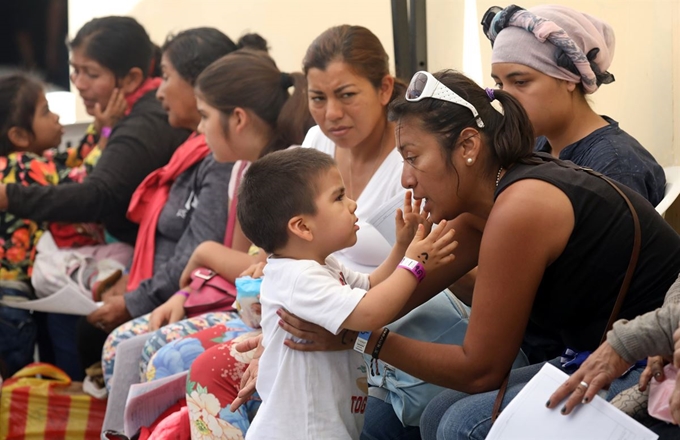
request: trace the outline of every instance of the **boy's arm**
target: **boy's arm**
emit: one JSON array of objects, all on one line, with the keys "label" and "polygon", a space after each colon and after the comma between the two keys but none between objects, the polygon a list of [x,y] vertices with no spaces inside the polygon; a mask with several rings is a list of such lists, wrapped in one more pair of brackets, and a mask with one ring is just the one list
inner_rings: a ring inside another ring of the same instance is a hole
[{"label": "boy's arm", "polygon": [[369,290],[342,324],[342,328],[359,331],[372,330],[383,326],[391,322],[394,317],[403,307],[419,282],[417,278],[406,270],[392,270],[392,275],[382,282]]},{"label": "boy's arm", "polygon": [[404,256],[409,245],[405,245],[397,243],[392,249],[387,259],[369,275],[370,286],[374,287],[385,281],[393,273]]},{"label": "boy's arm", "polygon": [[[342,324],[342,328],[359,331],[372,330],[390,323],[407,302],[419,281],[414,273],[409,273],[409,270],[401,268],[392,272],[386,280],[369,290]],[[406,255],[413,260],[417,260],[426,271],[447,264],[454,259],[452,253],[458,243],[453,240],[453,230],[445,231],[447,221],[443,221],[425,238],[425,227],[420,224],[414,238],[407,250]],[[389,259],[396,258],[398,250],[394,249]],[[387,260],[378,270],[387,265]]]}]

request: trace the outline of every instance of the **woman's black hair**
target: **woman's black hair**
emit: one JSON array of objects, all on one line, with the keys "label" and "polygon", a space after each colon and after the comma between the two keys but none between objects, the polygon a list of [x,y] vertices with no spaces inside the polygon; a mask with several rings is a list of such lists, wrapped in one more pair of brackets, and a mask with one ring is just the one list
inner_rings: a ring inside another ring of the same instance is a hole
[{"label": "woman's black hair", "polygon": [[530,162],[533,151],[534,137],[532,126],[524,109],[518,101],[509,94],[500,90],[494,90],[495,99],[502,105],[502,113],[493,107],[485,90],[461,73],[451,70],[445,70],[433,74],[439,81],[476,108],[485,126],[479,129],[471,111],[466,107],[442,100],[429,98],[414,102],[409,102],[402,96],[393,101],[389,107],[389,120],[394,121],[412,117],[421,122],[422,128],[436,136],[447,160],[447,164],[451,165],[451,157],[456,146],[461,132],[466,128],[473,128],[479,131],[490,153],[491,160],[487,164],[487,172],[496,173],[499,165],[506,168],[517,162]]},{"label": "woman's black hair", "polygon": [[[271,128],[274,135],[270,142],[261,152],[261,156],[274,151],[301,144],[307,131],[314,123],[309,112],[306,93],[307,85],[305,76],[298,72],[290,73],[282,73],[268,54],[261,50],[241,49],[219,59],[206,68],[199,76],[196,82],[197,95],[212,107],[216,108],[224,115],[229,115],[237,107],[251,110]],[[289,94],[289,87],[293,87],[293,93]]]},{"label": "woman's black hair", "polygon": [[0,157],[4,157],[16,150],[16,147],[10,142],[9,135],[9,130],[13,127],[17,127],[27,131],[29,134],[33,135],[32,126],[38,100],[43,92],[43,86],[41,82],[25,74],[13,74],[0,78]]},{"label": "woman's black hair", "polygon": [[217,29],[209,27],[201,27],[186,30],[168,37],[162,47],[162,52],[169,60],[174,68],[184,80],[193,85],[201,72],[210,64],[225,55],[244,47],[267,51],[267,41],[257,34],[247,34],[240,38],[237,45],[229,37]]},{"label": "woman's black hair", "polygon": [[70,49],[83,49],[86,56],[113,72],[117,79],[125,77],[132,68],[140,68],[145,78],[159,76],[160,68],[160,49],[152,43],[146,30],[134,18],[119,16],[109,16],[93,19],[83,26],[69,43]]}]

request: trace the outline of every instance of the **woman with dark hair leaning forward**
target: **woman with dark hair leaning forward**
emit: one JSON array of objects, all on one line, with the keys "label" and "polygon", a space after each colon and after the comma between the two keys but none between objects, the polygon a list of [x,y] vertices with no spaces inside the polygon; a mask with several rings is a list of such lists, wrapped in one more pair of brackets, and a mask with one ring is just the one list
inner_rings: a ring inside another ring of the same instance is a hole
[{"label": "woman with dark hair leaning forward", "polygon": [[[541,332],[560,335],[561,344],[576,351],[591,351],[597,347],[628,265],[633,241],[633,221],[625,201],[606,181],[545,155],[533,154],[534,139],[531,124],[519,102],[503,91],[484,90],[460,73],[445,71],[432,75],[421,72],[415,76],[405,97],[391,104],[391,119],[397,123],[397,145],[404,159],[402,184],[413,191],[415,199],[425,199],[424,207],[433,221],[450,220],[459,243],[453,263],[427,276],[403,312],[408,312],[478,265],[478,274],[472,298],[472,313],[462,346],[423,342],[388,333],[376,357],[425,381],[449,388],[431,401],[421,419],[421,432],[425,438],[484,438],[490,428],[493,403],[521,344],[529,321]],[[657,308],[680,271],[680,238],[642,196],[623,186],[619,186],[637,211],[642,227],[642,246],[635,276],[618,317],[630,318]],[[285,315],[284,329],[313,343],[297,345],[301,349],[318,349],[327,336],[317,328]],[[540,364],[512,371],[503,407],[507,404],[540,368]],[[640,370],[635,370],[610,388],[610,397],[636,380]],[[365,351],[371,354],[383,329],[374,330]],[[366,425],[381,426],[382,420],[366,419]],[[501,114],[490,103],[497,100],[504,108]],[[437,83],[446,93],[432,95]]]}]

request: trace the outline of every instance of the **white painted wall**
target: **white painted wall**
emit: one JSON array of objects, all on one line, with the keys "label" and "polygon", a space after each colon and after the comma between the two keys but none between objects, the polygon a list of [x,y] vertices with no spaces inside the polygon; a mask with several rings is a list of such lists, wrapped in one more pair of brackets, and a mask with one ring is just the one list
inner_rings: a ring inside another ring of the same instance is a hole
[{"label": "white painted wall", "polygon": [[[617,37],[615,57],[610,71],[616,76],[616,82],[601,88],[592,98],[592,104],[597,111],[617,119],[623,128],[638,139],[663,165],[680,164],[680,0],[550,0],[550,2],[564,4],[605,19],[613,26]],[[161,44],[168,33],[196,26],[216,26],[235,40],[244,32],[258,32],[269,41],[272,55],[282,70],[299,70],[305,49],[317,35],[330,26],[347,23],[365,25],[380,38],[389,54],[393,54],[390,0],[118,0],[114,2],[99,0],[69,0],[69,27],[71,34],[91,18],[104,15],[121,14],[133,16],[143,24],[157,44]],[[465,70],[472,74],[480,69],[463,62],[466,0],[427,0],[429,70],[434,71],[446,68]],[[489,75],[490,46],[478,25],[479,19],[489,6],[507,4],[497,0],[477,0],[477,24],[483,86],[494,86]],[[546,1],[525,0],[517,3],[528,8]],[[77,121],[88,118],[79,102]]]}]

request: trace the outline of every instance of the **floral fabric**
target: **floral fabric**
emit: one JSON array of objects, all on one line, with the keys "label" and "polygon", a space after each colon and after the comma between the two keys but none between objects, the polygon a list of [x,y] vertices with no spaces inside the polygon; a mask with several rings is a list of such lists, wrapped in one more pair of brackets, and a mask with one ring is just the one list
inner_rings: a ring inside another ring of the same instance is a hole
[{"label": "floral fabric", "polygon": [[[180,321],[172,324],[167,325],[152,333],[145,344],[140,362],[140,376],[142,381],[147,381],[147,365],[150,359],[155,353],[169,342],[174,341],[213,326],[233,319],[236,315],[232,313],[220,312],[215,312]],[[103,348],[102,365],[106,387],[110,390],[113,385],[112,381],[116,350],[117,346],[122,342],[135,336],[149,333],[149,321],[150,313],[127,322],[114,330],[107,338]],[[150,380],[154,379],[153,375]]]}]

